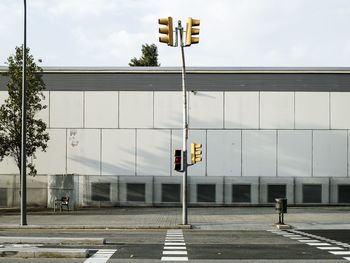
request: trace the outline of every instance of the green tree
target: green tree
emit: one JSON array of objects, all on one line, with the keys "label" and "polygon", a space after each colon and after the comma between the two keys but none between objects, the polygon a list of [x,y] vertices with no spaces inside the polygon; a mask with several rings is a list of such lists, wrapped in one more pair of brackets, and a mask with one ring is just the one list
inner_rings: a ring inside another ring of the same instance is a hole
[{"label": "green tree", "polygon": [[[0,162],[7,156],[14,158],[20,172],[21,166],[21,116],[22,78],[23,46],[15,48],[15,54],[10,56],[7,60],[8,70],[4,75],[9,79],[7,85],[8,97],[0,108]],[[46,126],[45,122],[37,117],[39,112],[47,107],[41,104],[41,100],[45,98],[42,91],[45,90],[45,84],[42,75],[43,69],[36,65],[33,56],[29,54],[29,49],[26,50],[27,62],[27,94],[26,98],[27,108],[27,115],[26,122],[27,126],[26,141],[27,169],[29,169],[29,175],[35,176],[38,173],[32,161],[37,150],[46,151],[49,136],[46,130]]]},{"label": "green tree", "polygon": [[158,63],[158,52],[157,47],[155,44],[147,45],[149,44],[145,44],[143,45],[142,46],[142,55],[140,59],[135,58],[137,57],[132,58],[129,64],[129,66],[133,67],[134,66],[145,66],[149,67],[153,66],[157,67],[161,65],[159,64]]}]

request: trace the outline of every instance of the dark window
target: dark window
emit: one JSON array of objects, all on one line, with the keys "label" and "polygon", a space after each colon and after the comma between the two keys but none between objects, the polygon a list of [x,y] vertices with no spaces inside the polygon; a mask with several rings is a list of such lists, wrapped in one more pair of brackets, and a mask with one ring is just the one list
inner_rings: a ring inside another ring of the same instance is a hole
[{"label": "dark window", "polygon": [[322,185],[309,184],[305,184],[304,186],[303,184],[303,203],[321,203],[322,201]]},{"label": "dark window", "polygon": [[95,201],[110,201],[110,183],[92,183],[91,188],[92,196],[92,200]]},{"label": "dark window", "polygon": [[251,185],[249,184],[243,184],[239,185],[232,185],[232,202],[245,202],[250,203],[251,201]]},{"label": "dark window", "polygon": [[7,188],[0,188],[0,206],[7,206]]},{"label": "dark window", "polygon": [[350,203],[350,185],[338,185],[338,202],[341,203]]},{"label": "dark window", "polygon": [[127,186],[127,201],[132,201],[145,202],[145,184],[132,183],[128,183]]},{"label": "dark window", "polygon": [[180,184],[162,184],[162,202],[180,202]]},{"label": "dark window", "polygon": [[197,202],[216,202],[216,185],[214,184],[198,184],[197,187]]},{"label": "dark window", "polygon": [[268,201],[269,203],[273,203],[277,202],[274,200],[277,198],[286,198],[286,185],[268,185]]}]

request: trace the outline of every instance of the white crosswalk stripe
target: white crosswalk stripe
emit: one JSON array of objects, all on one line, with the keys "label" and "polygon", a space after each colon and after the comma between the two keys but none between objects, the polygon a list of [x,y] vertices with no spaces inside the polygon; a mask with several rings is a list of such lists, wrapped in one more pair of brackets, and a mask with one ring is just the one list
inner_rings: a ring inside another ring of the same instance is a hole
[{"label": "white crosswalk stripe", "polygon": [[83,262],[86,263],[106,263],[110,258],[117,250],[104,249],[100,249],[102,250],[99,250],[92,256]]}]

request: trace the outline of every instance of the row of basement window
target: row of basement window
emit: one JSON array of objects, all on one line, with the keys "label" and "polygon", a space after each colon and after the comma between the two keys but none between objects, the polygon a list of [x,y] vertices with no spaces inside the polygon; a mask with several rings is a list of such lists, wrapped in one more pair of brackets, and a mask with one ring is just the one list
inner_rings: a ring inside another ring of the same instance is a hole
[{"label": "row of basement window", "polygon": [[[302,187],[303,203],[322,203],[322,184],[304,184]],[[181,184],[162,184],[161,191],[161,200],[165,203],[177,203],[181,202]],[[232,203],[251,203],[251,184],[232,184]],[[127,202],[145,202],[146,192],[146,185],[142,183],[128,183],[126,188],[127,194]],[[197,202],[216,203],[216,184],[197,184]],[[110,183],[92,183],[92,201],[110,201]],[[268,203],[274,203],[276,198],[286,198],[286,185],[268,185],[267,189],[268,199]],[[350,203],[350,185],[338,185],[338,203]]]}]

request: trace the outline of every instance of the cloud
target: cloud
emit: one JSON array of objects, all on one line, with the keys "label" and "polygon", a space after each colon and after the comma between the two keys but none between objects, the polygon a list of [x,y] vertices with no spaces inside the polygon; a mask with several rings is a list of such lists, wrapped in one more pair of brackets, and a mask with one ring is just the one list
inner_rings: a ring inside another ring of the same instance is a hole
[{"label": "cloud", "polygon": [[[28,4],[28,41],[33,51],[44,60],[45,65],[126,66],[132,57],[140,56],[141,45],[145,43],[156,43],[159,49],[160,61],[163,66],[181,66],[179,49],[169,47],[158,42],[158,28],[157,19],[161,17],[173,16],[175,25],[179,19],[185,22],[187,17],[191,17],[201,19],[200,44],[186,48],[186,65],[195,66],[348,66],[350,59],[350,37],[347,26],[350,22],[350,2],[346,0],[294,0],[290,1],[270,0],[178,0],[177,2],[153,0],[30,0]],[[2,42],[0,52],[0,64],[14,49],[14,45],[22,42],[21,16],[22,5],[12,0],[0,0],[0,15],[6,23],[1,24]]]}]

